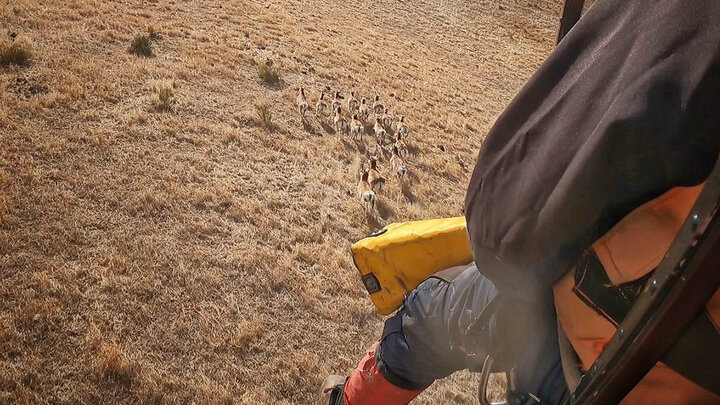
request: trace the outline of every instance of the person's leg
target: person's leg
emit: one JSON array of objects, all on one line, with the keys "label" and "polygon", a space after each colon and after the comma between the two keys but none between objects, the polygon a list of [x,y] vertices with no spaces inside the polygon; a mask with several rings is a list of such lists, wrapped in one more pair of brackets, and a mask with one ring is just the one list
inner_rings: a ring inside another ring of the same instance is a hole
[{"label": "person's leg", "polygon": [[469,340],[466,332],[470,325],[474,324],[488,304],[496,295],[495,286],[472,265],[454,273],[452,269],[430,278],[419,285],[404,301],[404,306],[391,318],[386,321],[377,356],[382,369],[388,373],[421,386],[429,386],[434,380],[445,377],[458,370],[479,368],[485,356],[478,341],[487,340],[481,336],[474,336]]},{"label": "person's leg", "polygon": [[[334,389],[335,404],[354,405],[377,404],[379,400],[388,405],[406,404],[431,384],[435,379],[442,378],[460,369],[477,367],[484,357],[481,353],[475,354],[466,341],[465,331],[478,317],[487,304],[495,295],[495,289],[491,282],[478,272],[475,266],[465,266],[442,272],[420,284],[414,291],[405,298],[403,307],[393,316],[386,321],[381,341],[371,349],[343,385]],[[331,387],[325,387],[329,394]]]},{"label": "person's leg", "polygon": [[[380,370],[386,378],[400,387],[411,389],[428,386],[435,380],[462,369],[478,370],[490,348],[498,346],[498,340],[507,338],[498,328],[497,316],[513,317],[515,313],[497,314],[495,305],[489,305],[497,297],[497,291],[491,281],[479,272],[475,266],[470,266],[443,281],[443,272],[425,281],[405,299],[403,308],[385,323],[385,328],[376,356]],[[531,330],[545,345],[538,358],[519,355],[513,368],[500,366],[504,370],[510,368],[508,402],[515,404],[534,404],[541,403],[550,405],[563,403],[568,394],[560,359],[556,328],[548,331]],[[528,307],[520,307],[515,311],[529,311]],[[554,313],[544,314],[551,317]]]},{"label": "person's leg", "polygon": [[[547,318],[554,319],[555,314],[553,306],[538,301],[521,302],[515,301],[503,302],[503,296],[498,296],[493,303],[493,319],[488,323],[491,330],[490,339],[483,344],[506,373],[508,378],[508,401],[511,405],[520,404],[539,404],[551,405],[564,403],[569,394],[563,371],[560,357],[557,327],[545,328]],[[518,325],[510,321],[519,314],[533,314],[520,329],[512,328]],[[532,341],[533,347],[529,347],[527,341]]]},{"label": "person's leg", "polygon": [[378,364],[378,352],[379,344],[375,344],[361,360],[356,368],[350,375],[345,383],[343,394],[344,405],[356,405],[377,404],[380,398],[383,404],[392,405],[396,404],[400,405],[407,404],[426,388],[405,380],[400,379],[382,369],[382,364]]}]

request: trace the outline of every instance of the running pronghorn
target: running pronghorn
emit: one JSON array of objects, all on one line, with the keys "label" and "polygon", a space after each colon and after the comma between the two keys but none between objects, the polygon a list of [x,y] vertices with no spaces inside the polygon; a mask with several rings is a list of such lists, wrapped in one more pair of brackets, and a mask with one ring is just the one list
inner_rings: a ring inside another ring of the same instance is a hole
[{"label": "running pronghorn", "polygon": [[365,153],[366,153],[366,157],[368,160],[375,159],[373,160],[378,160],[382,157],[382,153],[383,151],[381,146],[379,145],[367,145]]},{"label": "running pronghorn", "polygon": [[335,131],[339,133],[340,132],[347,132],[348,127],[348,123],[346,118],[345,117],[342,113],[342,109],[339,105],[334,111],[335,111],[334,122]]},{"label": "running pronghorn", "polygon": [[379,101],[379,95],[375,95],[374,101],[373,104],[373,112],[376,114],[380,114],[383,112],[384,108],[383,104]]},{"label": "running pronghorn", "polygon": [[405,143],[402,138],[402,133],[398,132],[395,144],[395,149],[396,147],[399,152],[399,154],[403,159],[408,157],[409,155],[409,151],[406,144]]},{"label": "running pronghorn", "polygon": [[379,116],[375,119],[374,130],[375,136],[377,144],[380,145],[384,145],[387,134],[387,132],[383,126],[382,124],[382,120]]},{"label": "running pronghorn", "polygon": [[355,96],[355,92],[351,90],[351,94],[347,101],[348,109],[351,113],[353,113],[357,112],[359,106],[359,102]]},{"label": "running pronghorn", "polygon": [[408,170],[407,165],[403,158],[400,156],[400,152],[396,146],[393,146],[393,153],[390,161],[392,169],[396,174],[400,182],[402,182],[404,177],[407,173]]},{"label": "running pronghorn", "polygon": [[341,95],[339,91],[335,91],[333,100],[332,101],[332,111],[334,112],[341,107],[341,100],[345,97],[341,96]]},{"label": "running pronghorn", "polygon": [[322,91],[317,102],[316,103],[316,112],[319,114],[326,115],[326,110],[327,112],[328,107],[327,103],[324,98],[325,97],[325,93],[326,92]]},{"label": "running pronghorn", "polygon": [[368,171],[363,170],[362,173],[361,178],[358,184],[358,191],[359,197],[361,202],[364,206],[366,214],[370,213],[374,207],[376,198],[375,192],[372,189],[368,181],[369,174]]},{"label": "running pronghorn", "polygon": [[396,132],[399,134],[407,135],[409,131],[409,128],[407,124],[404,120],[405,116],[400,116],[398,121],[396,125]]},{"label": "running pronghorn", "polygon": [[382,122],[386,129],[390,129],[392,124],[392,117],[389,113],[389,109],[388,108],[384,108],[384,113],[382,117]]},{"label": "running pronghorn", "polygon": [[353,140],[358,141],[358,137],[361,142],[365,129],[364,125],[358,118],[358,114],[353,114],[350,124],[350,131],[353,137]]},{"label": "running pronghorn", "polygon": [[301,117],[301,118],[304,122],[305,119],[305,114],[309,108],[309,104],[308,103],[304,92],[304,88],[301,87],[299,93],[297,97],[297,103]]},{"label": "running pronghorn", "polygon": [[378,194],[382,191],[385,185],[385,179],[379,172],[377,168],[377,160],[371,157],[369,161],[370,163],[370,168],[368,171],[369,176],[368,179],[370,185],[373,191]]},{"label": "running pronghorn", "polygon": [[360,101],[360,105],[358,109],[359,113],[359,115],[363,121],[365,121],[369,118],[370,114],[370,109],[367,104],[367,99],[363,96]]}]

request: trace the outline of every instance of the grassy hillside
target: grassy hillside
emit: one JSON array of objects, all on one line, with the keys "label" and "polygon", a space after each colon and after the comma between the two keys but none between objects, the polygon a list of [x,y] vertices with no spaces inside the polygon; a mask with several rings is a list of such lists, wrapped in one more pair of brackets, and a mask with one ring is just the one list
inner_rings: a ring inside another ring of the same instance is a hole
[{"label": "grassy hillside", "polygon": [[[0,2],[0,47],[20,44],[29,58],[23,67],[10,62],[0,65],[0,404],[308,404],[326,373],[347,373],[380,333],[383,318],[376,315],[350,259],[349,244],[375,228],[394,221],[460,215],[467,182],[484,135],[507,103],[552,49],[560,0],[401,1],[179,0],[18,0]],[[374,215],[366,216],[355,194],[357,170],[365,148],[332,131],[312,114],[303,126],[294,101],[301,85],[306,88],[312,104],[325,86],[370,97],[378,93],[394,115],[405,115],[410,126],[410,183],[404,191],[390,174],[387,160],[379,163],[389,182]],[[439,383],[414,402],[420,404],[473,403],[476,377],[466,373]],[[277,83],[268,85],[258,71],[269,60],[280,75]],[[266,104],[272,116],[269,129],[257,115],[256,104]],[[151,34],[148,42],[135,37]]]}]

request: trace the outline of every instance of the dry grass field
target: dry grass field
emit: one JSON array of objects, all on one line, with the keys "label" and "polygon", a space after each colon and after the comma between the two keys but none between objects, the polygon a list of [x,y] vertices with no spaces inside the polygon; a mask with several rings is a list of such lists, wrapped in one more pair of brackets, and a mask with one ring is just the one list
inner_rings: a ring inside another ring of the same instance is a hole
[{"label": "dry grass field", "polygon": [[[374,312],[350,259],[349,243],[390,222],[460,214],[466,185],[483,138],[499,113],[552,49],[560,0],[416,0],[412,1],[168,0],[0,0],[0,48],[21,44],[31,57],[25,66],[0,66],[0,404],[309,404],[326,373],[348,373],[367,347],[379,337],[383,319]],[[410,126],[409,184],[403,189],[391,175],[387,160],[379,163],[389,182],[374,214],[367,217],[356,196],[357,172],[364,147],[332,131],[312,114],[303,126],[294,102],[300,85],[305,87],[312,104],[325,86],[370,97],[378,93],[393,114],[404,114]],[[414,402],[418,404],[474,403],[477,376],[462,373],[438,383]],[[270,59],[280,78],[274,86],[265,84],[258,71]],[[255,105],[266,105],[272,118],[263,124]],[[135,38],[153,32],[149,41]]]}]

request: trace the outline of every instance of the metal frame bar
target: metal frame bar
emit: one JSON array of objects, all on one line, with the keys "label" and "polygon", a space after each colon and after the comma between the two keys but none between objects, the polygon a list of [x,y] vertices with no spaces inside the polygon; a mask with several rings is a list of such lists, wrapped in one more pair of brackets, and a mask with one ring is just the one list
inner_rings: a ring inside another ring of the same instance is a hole
[{"label": "metal frame bar", "polygon": [[493,359],[488,354],[484,360],[481,372],[481,376],[478,389],[478,400],[481,405],[508,405],[507,401],[492,402],[488,399],[487,394],[487,388],[490,375],[492,372]]}]

